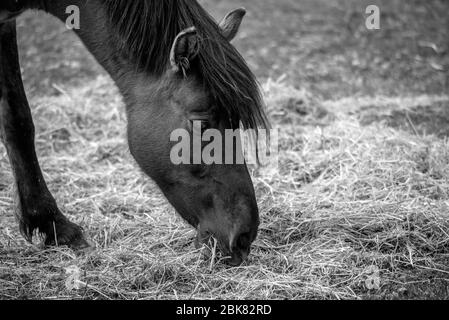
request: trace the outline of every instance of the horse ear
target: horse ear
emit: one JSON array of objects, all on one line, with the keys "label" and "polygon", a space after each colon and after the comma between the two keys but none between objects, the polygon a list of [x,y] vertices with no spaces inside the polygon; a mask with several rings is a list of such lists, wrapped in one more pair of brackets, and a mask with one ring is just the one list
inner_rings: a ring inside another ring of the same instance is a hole
[{"label": "horse ear", "polygon": [[180,32],[175,39],[171,49],[170,60],[171,65],[173,70],[177,72],[181,70],[184,72],[190,67],[190,62],[198,55],[199,51],[200,43],[197,31],[195,27],[191,27]]},{"label": "horse ear", "polygon": [[227,14],[224,19],[220,22],[219,26],[223,35],[228,41],[232,41],[237,34],[243,19],[246,14],[246,9],[244,8],[239,8]]}]

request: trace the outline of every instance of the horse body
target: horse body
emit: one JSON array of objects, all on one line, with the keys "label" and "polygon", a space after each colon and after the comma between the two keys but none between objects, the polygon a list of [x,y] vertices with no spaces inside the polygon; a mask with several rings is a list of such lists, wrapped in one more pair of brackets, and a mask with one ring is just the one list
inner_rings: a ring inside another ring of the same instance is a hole
[{"label": "horse body", "polygon": [[[207,127],[220,130],[237,129],[240,123],[247,129],[267,125],[257,84],[243,59],[229,42],[235,36],[244,14],[243,10],[234,11],[225,18],[219,27],[195,0],[96,0],[20,0],[0,5],[0,19],[10,19],[27,9],[42,9],[65,22],[67,6],[74,5],[80,7],[81,29],[75,30],[88,49],[112,77],[124,98],[128,119],[128,136],[130,151],[143,171],[153,178],[170,202],[186,221],[198,230],[198,241],[206,241],[210,235],[215,237],[224,253],[232,257],[231,264],[238,264],[245,259],[256,236],[259,222],[258,210],[253,187],[246,165],[174,165],[170,160],[170,133],[179,128],[191,129],[191,121],[202,120]],[[20,74],[15,35],[15,21],[0,24],[0,130],[2,139],[6,146],[16,180],[18,203],[17,215],[23,235],[30,240],[34,229],[46,235],[47,242],[82,247],[87,245],[80,228],[66,219],[59,210],[43,179],[34,150],[34,129]]]}]

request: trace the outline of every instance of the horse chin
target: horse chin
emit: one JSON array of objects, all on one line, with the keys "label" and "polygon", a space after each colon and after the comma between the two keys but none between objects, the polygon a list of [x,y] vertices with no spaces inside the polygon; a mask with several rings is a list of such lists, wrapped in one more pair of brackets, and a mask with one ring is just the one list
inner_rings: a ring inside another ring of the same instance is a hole
[{"label": "horse chin", "polygon": [[232,253],[222,244],[209,232],[202,229],[199,225],[197,232],[197,236],[194,243],[197,250],[202,249],[200,248],[206,247],[210,249],[205,252],[203,252],[204,258],[208,259],[212,258],[212,251],[216,247],[217,250],[220,251],[223,256],[227,256],[228,257],[222,261],[229,266],[234,267],[241,265],[247,259],[247,255],[242,256],[241,254],[236,253]]}]

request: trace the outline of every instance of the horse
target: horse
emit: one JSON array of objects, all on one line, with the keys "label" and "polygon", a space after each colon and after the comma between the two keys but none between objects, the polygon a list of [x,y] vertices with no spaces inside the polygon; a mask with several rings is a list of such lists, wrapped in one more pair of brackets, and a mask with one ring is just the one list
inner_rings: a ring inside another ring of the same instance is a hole
[{"label": "horse", "polygon": [[[22,82],[17,45],[15,19],[26,10],[41,10],[58,18],[64,23],[67,18],[66,8],[74,5],[79,8],[80,28],[74,30],[87,48],[115,82],[126,106],[128,143],[130,152],[143,172],[153,179],[169,202],[187,223],[197,230],[196,243],[203,244],[214,238],[227,263],[234,266],[246,261],[260,224],[259,211],[254,188],[246,162],[227,164],[173,164],[169,155],[174,142],[168,138],[175,129],[183,128],[193,135],[192,122],[201,120],[201,130],[216,129],[222,133],[226,130],[270,128],[257,80],[242,56],[231,43],[238,31],[246,11],[242,8],[232,11],[218,24],[196,0],[3,0],[0,6],[0,137],[6,148],[15,180],[15,212],[21,233],[30,242],[35,231],[42,234],[45,245],[65,245],[79,251],[92,246],[85,236],[81,227],[73,223],[63,215],[48,188],[39,165],[34,146],[34,125]],[[234,151],[242,146],[235,142]]]}]

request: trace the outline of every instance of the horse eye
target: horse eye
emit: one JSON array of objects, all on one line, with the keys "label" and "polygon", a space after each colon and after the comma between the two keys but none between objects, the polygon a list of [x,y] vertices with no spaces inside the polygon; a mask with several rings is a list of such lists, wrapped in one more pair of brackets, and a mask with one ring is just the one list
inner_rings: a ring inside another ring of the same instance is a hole
[{"label": "horse eye", "polygon": [[210,122],[207,120],[203,119],[201,119],[196,120],[190,120],[190,128],[192,131],[194,127],[194,123],[196,125],[195,128],[198,128],[198,123],[202,124],[201,125],[201,132],[202,132],[210,128]]}]

